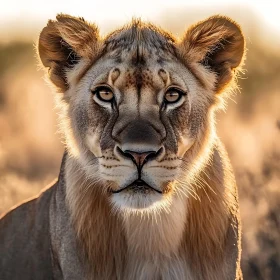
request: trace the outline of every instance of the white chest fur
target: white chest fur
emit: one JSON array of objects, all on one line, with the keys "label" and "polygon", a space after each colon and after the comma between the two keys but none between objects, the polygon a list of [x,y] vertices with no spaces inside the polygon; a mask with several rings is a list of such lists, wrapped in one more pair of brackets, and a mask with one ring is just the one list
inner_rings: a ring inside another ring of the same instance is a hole
[{"label": "white chest fur", "polygon": [[178,197],[174,197],[170,207],[159,212],[145,213],[137,212],[124,215],[124,224],[128,246],[128,253],[127,264],[125,274],[125,279],[133,279],[146,280],[159,279],[163,280],[180,279],[192,279],[188,267],[186,259],[181,256],[180,251],[180,247],[184,233],[186,218],[186,200]]}]

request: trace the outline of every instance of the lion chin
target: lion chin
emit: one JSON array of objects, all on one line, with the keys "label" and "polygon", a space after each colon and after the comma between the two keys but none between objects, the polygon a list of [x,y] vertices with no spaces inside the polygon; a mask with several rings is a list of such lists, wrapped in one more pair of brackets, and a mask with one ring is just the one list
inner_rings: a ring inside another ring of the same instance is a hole
[{"label": "lion chin", "polygon": [[167,207],[167,203],[166,201],[161,194],[153,192],[148,194],[144,192],[140,191],[135,192],[131,191],[127,191],[129,192],[114,194],[112,197],[113,206],[117,208],[118,209],[125,211],[140,211],[140,212],[153,210],[157,211],[160,209],[164,208],[165,204]]},{"label": "lion chin", "polygon": [[111,190],[111,198],[113,206],[116,210],[120,210],[126,212],[139,212],[160,211],[164,209],[167,209],[170,204],[170,197],[168,188],[169,184],[165,184],[165,188],[156,188],[151,186],[144,181],[139,179],[124,187],[117,190]]}]

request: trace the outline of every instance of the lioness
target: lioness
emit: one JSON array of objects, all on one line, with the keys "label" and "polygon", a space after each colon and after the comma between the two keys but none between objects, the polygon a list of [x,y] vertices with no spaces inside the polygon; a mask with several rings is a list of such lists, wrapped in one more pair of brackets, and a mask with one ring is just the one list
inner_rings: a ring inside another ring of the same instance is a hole
[{"label": "lioness", "polygon": [[4,216],[0,223],[0,279],[76,279],[167,280],[171,279],[208,280],[241,279],[240,262],[240,228],[237,190],[227,155],[215,132],[215,110],[221,106],[225,93],[232,89],[238,68],[242,65],[244,54],[244,38],[239,26],[227,17],[214,16],[189,28],[181,40],[177,41],[169,34],[150,24],[145,24],[137,20],[101,39],[98,34],[98,28],[82,19],[61,14],[54,20],[50,20],[39,36],[38,51],[43,65],[47,68],[50,81],[55,85],[59,96],[61,127],[65,136],[66,148],[57,182],[34,199],[21,205]]}]

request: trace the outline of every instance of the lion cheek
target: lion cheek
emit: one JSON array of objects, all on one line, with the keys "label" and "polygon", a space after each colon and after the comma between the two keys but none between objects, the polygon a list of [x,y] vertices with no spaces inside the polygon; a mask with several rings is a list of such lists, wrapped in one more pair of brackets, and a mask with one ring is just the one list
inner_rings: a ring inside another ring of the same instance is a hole
[{"label": "lion cheek", "polygon": [[86,144],[90,151],[97,157],[101,157],[102,155],[102,153],[100,145],[100,134],[98,133],[88,133],[86,137]]},{"label": "lion cheek", "polygon": [[178,147],[177,156],[179,157],[183,157],[188,150],[190,149],[194,142],[194,139],[192,139],[186,136],[181,136],[178,142]]}]

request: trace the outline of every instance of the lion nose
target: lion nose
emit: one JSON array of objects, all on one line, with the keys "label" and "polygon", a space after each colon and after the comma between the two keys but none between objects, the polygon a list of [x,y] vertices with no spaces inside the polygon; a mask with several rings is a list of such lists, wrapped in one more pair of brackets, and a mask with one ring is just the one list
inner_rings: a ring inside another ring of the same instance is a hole
[{"label": "lion nose", "polygon": [[163,148],[161,148],[157,151],[138,152],[129,150],[122,151],[118,146],[119,153],[120,152],[124,157],[129,158],[134,162],[138,169],[141,169],[145,163],[149,161],[154,159],[162,152]]}]

